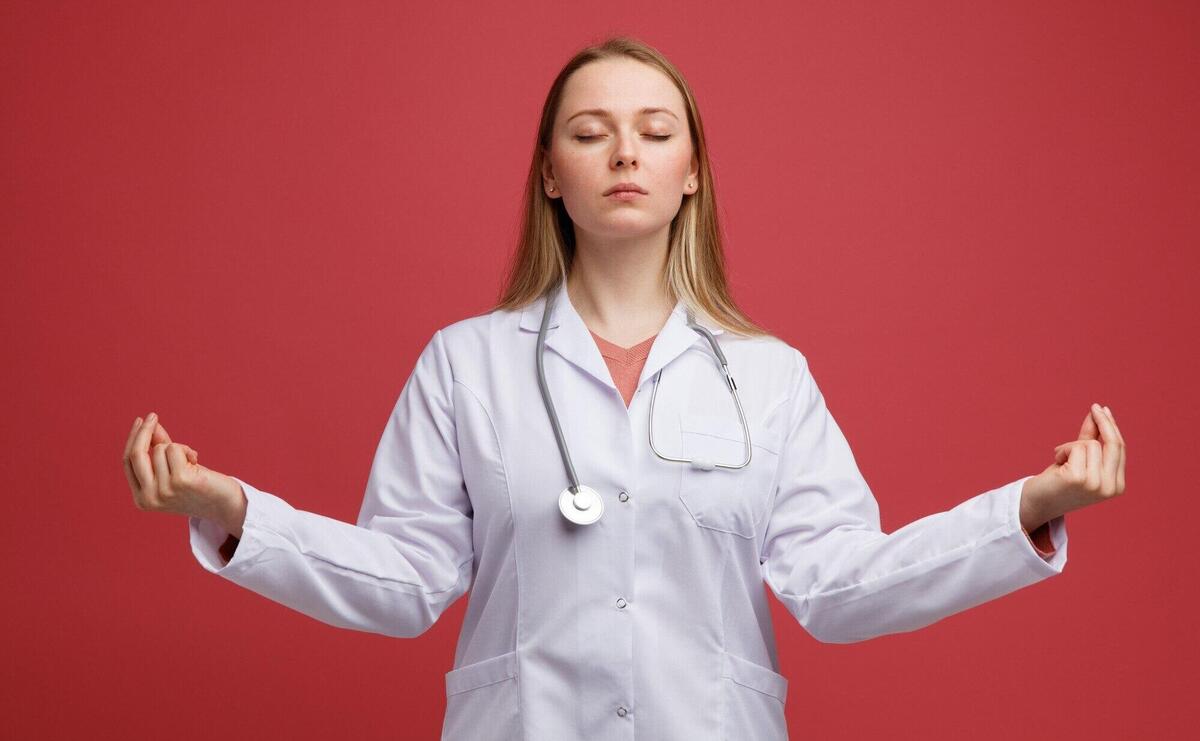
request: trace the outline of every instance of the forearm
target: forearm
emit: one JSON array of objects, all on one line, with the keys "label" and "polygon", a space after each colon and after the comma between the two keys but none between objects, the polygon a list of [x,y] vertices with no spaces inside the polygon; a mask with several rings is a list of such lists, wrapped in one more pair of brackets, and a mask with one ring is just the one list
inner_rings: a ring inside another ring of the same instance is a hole
[{"label": "forearm", "polygon": [[189,538],[193,552],[205,569],[272,600],[331,625],[399,637],[415,637],[430,627],[449,604],[469,589],[473,574],[473,563],[470,518],[464,516],[449,538],[431,540],[426,544],[415,544],[414,537],[420,537],[420,525],[410,527],[398,518],[388,522],[363,520],[373,527],[360,526],[291,507],[286,501],[241,481],[248,503],[243,536],[238,543],[215,520],[189,517]]},{"label": "forearm", "polygon": [[872,526],[817,528],[825,534],[807,541],[792,541],[789,550],[780,549],[773,565],[768,553],[764,578],[783,604],[817,640],[832,643],[851,643],[886,634],[911,631],[1062,572],[1065,561],[1065,533],[1051,560],[1038,554],[1018,525],[1021,486],[1014,482],[963,501],[952,509],[923,517],[887,534]]},{"label": "forearm", "polygon": [[246,495],[236,480],[231,477],[227,477],[229,485],[229,494],[226,505],[222,507],[214,521],[236,539],[241,539],[248,506]]},{"label": "forearm", "polygon": [[1028,532],[1032,533],[1039,527],[1049,521],[1065,513],[1055,508],[1054,504],[1043,495],[1037,483],[1037,477],[1027,479],[1022,488],[1019,517],[1022,526]]}]

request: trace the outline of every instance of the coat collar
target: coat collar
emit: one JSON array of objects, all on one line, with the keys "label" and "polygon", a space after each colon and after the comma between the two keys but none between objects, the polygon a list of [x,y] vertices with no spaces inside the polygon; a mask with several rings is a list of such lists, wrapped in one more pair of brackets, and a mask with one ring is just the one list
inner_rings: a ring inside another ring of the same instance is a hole
[{"label": "coat collar", "polygon": [[[615,389],[611,373],[587,327],[569,299],[568,293],[561,284],[550,290],[550,299],[554,301],[553,314],[547,329],[545,345],[568,361],[590,374],[602,383]],[[638,382],[638,387],[698,341],[707,347],[707,339],[687,325],[685,304],[679,300],[653,342]],[[547,297],[543,295],[526,306],[521,313],[520,330],[538,334]],[[715,336],[722,334],[725,330],[697,317],[695,322],[708,329]]]}]

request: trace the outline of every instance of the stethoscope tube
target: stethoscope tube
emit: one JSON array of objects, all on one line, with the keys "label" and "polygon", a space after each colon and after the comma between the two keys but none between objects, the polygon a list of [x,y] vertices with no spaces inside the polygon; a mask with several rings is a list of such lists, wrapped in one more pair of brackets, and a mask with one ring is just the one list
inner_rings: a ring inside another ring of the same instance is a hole
[{"label": "stethoscope tube", "polygon": [[539,330],[536,353],[539,386],[545,407],[548,413],[569,481],[569,490],[573,495],[579,492],[579,483],[548,387],[544,371],[544,351],[545,337],[553,309],[553,297],[548,295],[546,299],[546,305]]},{"label": "stethoscope tube", "polygon": [[[564,279],[556,289],[547,292],[535,353],[539,387],[570,485],[559,494],[559,507],[565,519],[576,524],[590,524],[597,521],[603,513],[603,499],[594,489],[580,484],[566,443],[546,380],[543,360],[546,335],[555,303],[566,288]],[[745,439],[746,460],[737,465],[723,464],[705,459],[674,458],[661,453],[655,445],[653,435],[654,404],[662,371],[658,372],[650,404],[648,431],[650,447],[657,456],[663,460],[687,463],[702,470],[712,470],[717,467],[732,469],[743,468],[751,462],[752,448],[748,427],[734,380],[728,369],[727,360],[711,331],[695,323],[693,312],[687,309],[687,325],[704,336],[718,358],[723,376],[735,403]]]}]

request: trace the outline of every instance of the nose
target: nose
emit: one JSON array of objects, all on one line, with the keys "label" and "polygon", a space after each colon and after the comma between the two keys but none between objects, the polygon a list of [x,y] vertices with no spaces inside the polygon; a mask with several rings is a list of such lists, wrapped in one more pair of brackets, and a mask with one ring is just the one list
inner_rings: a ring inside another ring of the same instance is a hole
[{"label": "nose", "polygon": [[637,166],[637,154],[635,146],[637,139],[636,134],[629,135],[623,134],[617,137],[617,144],[613,154],[613,164],[618,167],[624,164]]}]

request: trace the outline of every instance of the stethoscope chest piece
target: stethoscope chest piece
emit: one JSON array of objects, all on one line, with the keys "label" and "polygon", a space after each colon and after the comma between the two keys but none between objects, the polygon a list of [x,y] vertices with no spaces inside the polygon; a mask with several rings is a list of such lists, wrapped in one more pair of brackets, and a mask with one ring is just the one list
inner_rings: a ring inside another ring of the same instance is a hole
[{"label": "stethoscope chest piece", "polygon": [[603,512],[603,501],[598,493],[593,489],[584,485],[578,485],[578,493],[572,493],[570,487],[563,490],[559,497],[559,508],[565,518],[572,523],[583,525],[594,523],[600,518]]}]

